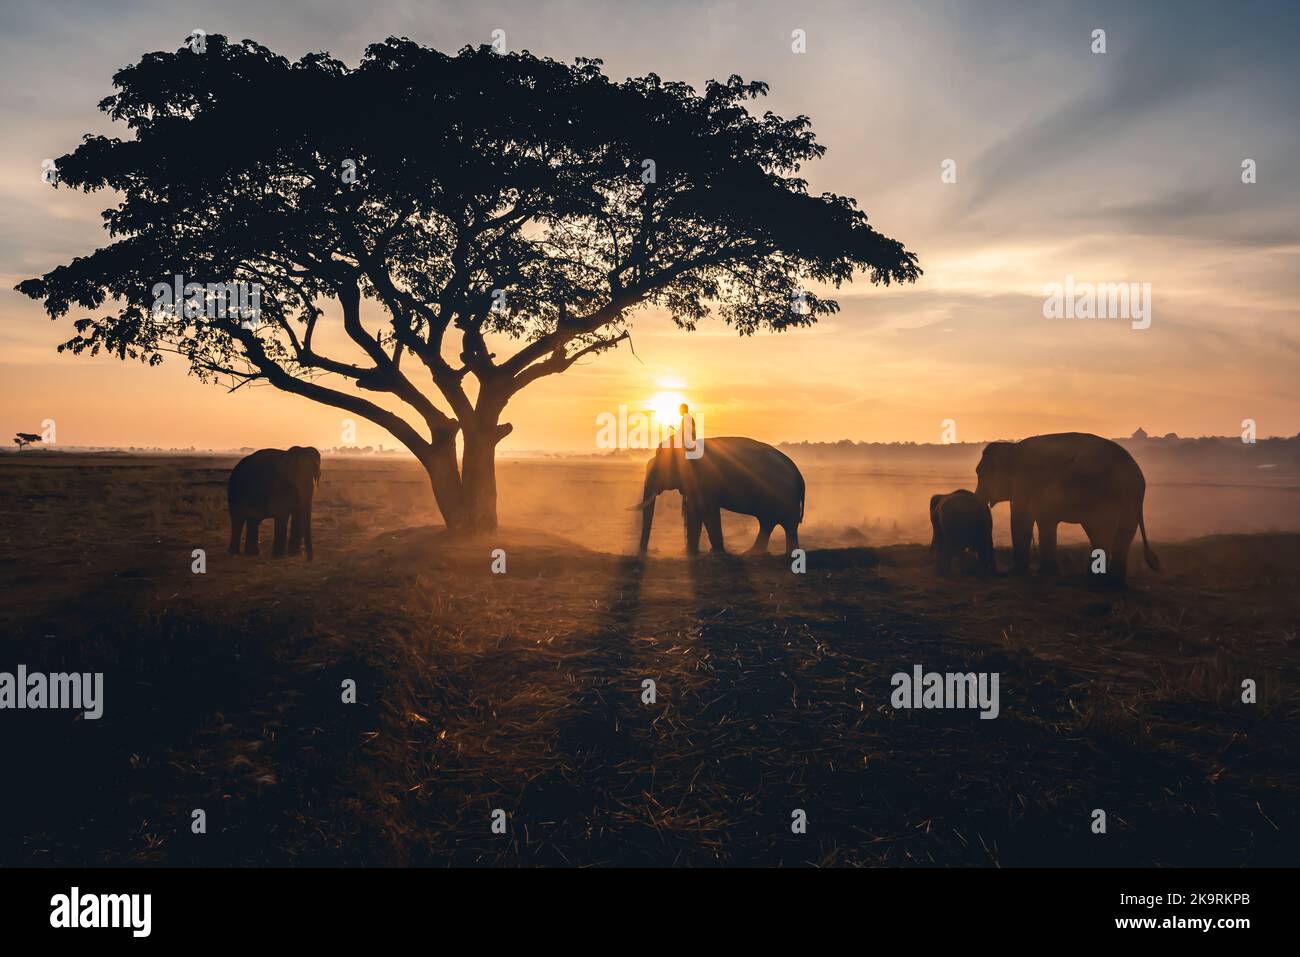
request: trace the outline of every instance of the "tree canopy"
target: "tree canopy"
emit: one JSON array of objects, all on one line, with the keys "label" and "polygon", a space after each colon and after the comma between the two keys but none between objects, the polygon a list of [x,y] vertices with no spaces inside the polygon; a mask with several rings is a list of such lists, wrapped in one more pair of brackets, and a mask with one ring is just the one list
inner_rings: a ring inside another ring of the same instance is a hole
[{"label": "tree canopy", "polygon": [[[839,307],[807,289],[810,284],[837,286],[860,271],[874,283],[913,281],[921,274],[914,254],[874,229],[850,197],[810,194],[801,167],[823,154],[804,115],[788,119],[748,108],[768,87],[733,76],[696,89],[652,75],[613,82],[594,58],[568,64],[522,52],[499,54],[486,45],[449,55],[400,37],[370,46],[356,69],[322,52],[291,61],[251,41],[234,43],[214,34],[203,51],[156,52],[117,73],[100,109],[130,129],[130,138],[87,136],[77,150],[56,160],[59,186],[118,192],[121,201],[103,214],[111,244],[18,285],[54,318],[85,309],[64,349],[158,362],[169,352],[185,357],[196,376],[229,384],[262,383],[358,414],[387,429],[427,466],[442,514],[452,527],[489,527],[496,521],[492,451],[510,427],[499,420],[517,391],[625,340],[635,311],[655,306],[686,331],[713,314],[743,334],[808,325]],[[178,275],[199,285],[241,283],[260,287],[259,322],[158,309],[154,287]],[[350,355],[322,355],[315,332],[335,309],[352,347]],[[410,410],[404,417],[365,397],[366,391],[391,393]],[[362,301],[380,309],[384,321],[363,320]],[[456,462],[456,432],[464,432],[464,467]]]}]

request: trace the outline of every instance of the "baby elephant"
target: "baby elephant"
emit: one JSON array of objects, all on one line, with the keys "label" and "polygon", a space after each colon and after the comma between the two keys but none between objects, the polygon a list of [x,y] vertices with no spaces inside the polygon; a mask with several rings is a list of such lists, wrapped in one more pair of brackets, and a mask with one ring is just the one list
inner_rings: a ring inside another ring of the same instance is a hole
[{"label": "baby elephant", "polygon": [[981,571],[996,577],[997,572],[992,541],[992,518],[989,506],[969,490],[961,489],[945,495],[937,494],[930,499],[930,512],[933,534],[930,550],[935,556],[937,570],[942,576],[949,573],[952,560],[970,549],[978,558]]}]

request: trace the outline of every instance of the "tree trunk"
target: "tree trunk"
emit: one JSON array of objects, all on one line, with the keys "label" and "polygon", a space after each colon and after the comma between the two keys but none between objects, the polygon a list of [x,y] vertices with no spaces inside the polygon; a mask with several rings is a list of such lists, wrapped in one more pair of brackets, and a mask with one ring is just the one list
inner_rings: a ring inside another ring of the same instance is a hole
[{"label": "tree trunk", "polygon": [[460,473],[457,465],[454,433],[448,436],[435,437],[432,450],[420,457],[421,462],[427,472],[435,499],[448,529],[455,532],[465,531],[471,526]]},{"label": "tree trunk", "polygon": [[499,428],[493,423],[483,423],[464,431],[464,449],[462,467],[462,486],[468,523],[474,532],[488,532],[497,529],[497,491],[495,473],[495,449],[501,437]]}]

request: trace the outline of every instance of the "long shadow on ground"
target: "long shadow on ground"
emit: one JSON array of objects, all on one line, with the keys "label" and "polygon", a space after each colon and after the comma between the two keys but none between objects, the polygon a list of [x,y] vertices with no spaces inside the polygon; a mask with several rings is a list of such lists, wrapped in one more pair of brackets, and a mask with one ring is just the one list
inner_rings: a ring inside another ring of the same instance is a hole
[{"label": "long shadow on ground", "polygon": [[[960,638],[884,573],[885,554],[863,548],[810,552],[807,574],[792,574],[788,558],[706,557],[690,561],[595,555],[559,545],[511,551],[510,574],[494,577],[478,555],[442,554],[424,534],[381,541],[372,560],[268,577],[236,602],[218,591],[207,605],[168,605],[174,584],[162,582],[153,598],[118,587],[85,597],[95,624],[49,638],[39,621],[12,636],[11,648],[31,669],[105,670],[109,701],[100,723],[32,713],[7,717],[7,764],[22,769],[23,786],[5,788],[3,863],[808,865],[1222,865],[1294,863],[1297,853],[1295,795],[1271,794],[1231,768],[1235,755],[1190,756],[1136,723],[1106,715],[1091,676],[1017,646]],[[928,671],[998,672],[1001,715],[982,721],[974,711],[895,711],[889,678],[918,664]],[[1002,582],[988,593],[1012,605],[1035,584]],[[194,808],[207,811],[209,834],[190,833]],[[357,681],[358,704],[340,704],[342,681]],[[1092,834],[1094,808],[1107,813],[1108,833]],[[507,812],[506,834],[490,830],[495,808]],[[806,833],[792,831],[795,811],[806,814]]]}]

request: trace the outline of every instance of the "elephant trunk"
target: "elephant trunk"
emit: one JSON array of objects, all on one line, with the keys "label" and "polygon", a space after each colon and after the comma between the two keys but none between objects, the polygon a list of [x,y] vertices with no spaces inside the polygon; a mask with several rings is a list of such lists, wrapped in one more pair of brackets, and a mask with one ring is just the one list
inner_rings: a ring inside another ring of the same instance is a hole
[{"label": "elephant trunk", "polygon": [[642,509],[642,526],[639,549],[642,553],[647,552],[651,533],[652,525],[655,509],[655,500],[652,496],[644,505]]},{"label": "elephant trunk", "polygon": [[304,545],[307,559],[311,561],[313,554],[312,531],[311,527],[312,511],[312,502],[311,485],[308,489],[300,494],[290,514],[289,525],[289,555],[296,555]]},{"label": "elephant trunk", "polygon": [[659,490],[656,486],[653,474],[648,474],[645,482],[642,499],[639,507],[642,515],[642,526],[639,547],[641,553],[648,551],[657,495]]},{"label": "elephant trunk", "polygon": [[304,506],[302,515],[304,539],[305,552],[307,560],[311,561],[313,557],[312,524],[312,503],[311,498],[309,495]]}]

